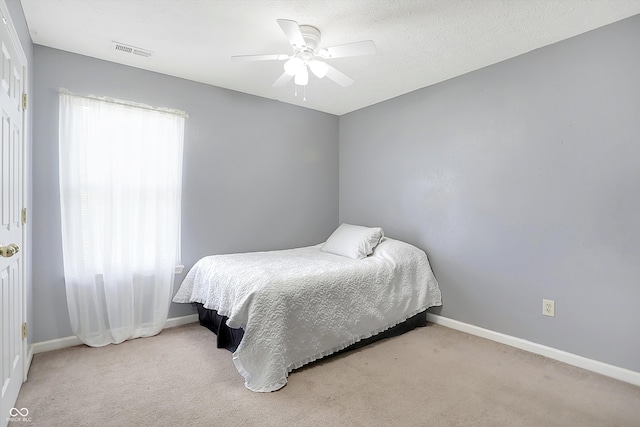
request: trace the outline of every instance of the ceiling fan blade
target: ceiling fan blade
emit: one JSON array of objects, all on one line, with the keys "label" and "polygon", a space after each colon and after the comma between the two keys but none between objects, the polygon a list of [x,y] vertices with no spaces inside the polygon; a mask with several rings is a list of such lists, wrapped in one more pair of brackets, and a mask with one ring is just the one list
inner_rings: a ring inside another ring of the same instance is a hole
[{"label": "ceiling fan blade", "polygon": [[298,24],[296,21],[283,19],[278,19],[277,21],[291,45],[295,47],[306,47],[306,43],[303,37]]},{"label": "ceiling fan blade", "polygon": [[350,85],[354,82],[351,78],[347,76],[330,65],[326,64],[328,65],[326,77],[327,77],[341,86],[346,87]]},{"label": "ceiling fan blade", "polygon": [[321,57],[326,59],[366,55],[376,54],[377,50],[374,42],[370,40],[365,41],[363,41],[333,46],[321,49],[319,53]]},{"label": "ceiling fan blade", "polygon": [[289,55],[285,54],[269,54],[265,55],[244,55],[232,56],[230,60],[238,62],[249,61],[275,60],[284,60],[289,58]]},{"label": "ceiling fan blade", "polygon": [[285,72],[273,83],[272,87],[281,87],[286,85],[286,84],[294,77]]}]

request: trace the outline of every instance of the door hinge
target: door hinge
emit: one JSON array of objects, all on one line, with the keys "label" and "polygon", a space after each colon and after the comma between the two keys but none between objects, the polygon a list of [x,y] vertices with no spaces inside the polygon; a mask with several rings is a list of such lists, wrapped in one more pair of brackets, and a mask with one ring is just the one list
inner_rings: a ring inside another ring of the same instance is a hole
[{"label": "door hinge", "polygon": [[27,338],[27,325],[25,321],[22,325],[22,337],[23,339]]},{"label": "door hinge", "polygon": [[23,111],[27,109],[28,97],[26,93],[23,93],[22,102]]},{"label": "door hinge", "polygon": [[27,209],[26,207],[22,209],[22,223],[23,225],[26,224],[27,220]]}]

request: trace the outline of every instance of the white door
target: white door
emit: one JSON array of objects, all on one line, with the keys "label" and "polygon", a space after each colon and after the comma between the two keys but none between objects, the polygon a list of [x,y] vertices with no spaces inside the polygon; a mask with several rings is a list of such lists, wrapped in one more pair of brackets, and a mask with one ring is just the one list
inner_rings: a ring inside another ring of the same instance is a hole
[{"label": "white door", "polygon": [[22,208],[23,204],[23,125],[23,110],[22,106],[24,65],[13,42],[9,27],[10,19],[6,24],[0,20],[0,102],[1,124],[0,179],[0,310],[0,332],[2,355],[0,370],[0,427],[7,426],[9,416],[17,416],[14,406],[24,378],[23,361],[26,345],[22,332],[24,295],[23,238]]}]

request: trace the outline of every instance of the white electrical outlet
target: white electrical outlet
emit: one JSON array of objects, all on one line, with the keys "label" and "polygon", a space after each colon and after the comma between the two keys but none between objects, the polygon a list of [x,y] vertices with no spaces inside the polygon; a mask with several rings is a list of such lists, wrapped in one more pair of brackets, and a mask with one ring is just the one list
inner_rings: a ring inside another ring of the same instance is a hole
[{"label": "white electrical outlet", "polygon": [[543,315],[553,317],[555,317],[555,301],[551,300],[543,299]]}]

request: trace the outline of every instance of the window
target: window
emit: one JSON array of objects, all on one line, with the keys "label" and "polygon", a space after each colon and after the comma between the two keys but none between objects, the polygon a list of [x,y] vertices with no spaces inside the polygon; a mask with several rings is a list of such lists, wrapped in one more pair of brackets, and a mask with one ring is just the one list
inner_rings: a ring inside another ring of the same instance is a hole
[{"label": "window", "polygon": [[[106,319],[112,322],[117,318],[108,306],[110,298],[116,307],[127,306],[126,294],[138,299],[130,305],[145,307],[157,304],[168,309],[175,268],[180,262],[180,236],[182,161],[185,113],[160,110],[116,100],[77,96],[61,91],[59,128],[60,180],[64,267],[71,315],[74,303],[83,312],[94,305],[106,305]],[[82,301],[89,288],[98,294],[106,294],[105,301]],[[128,313],[135,319],[141,315]],[[118,322],[120,328],[128,322]],[[86,320],[95,324],[101,321]]]}]

